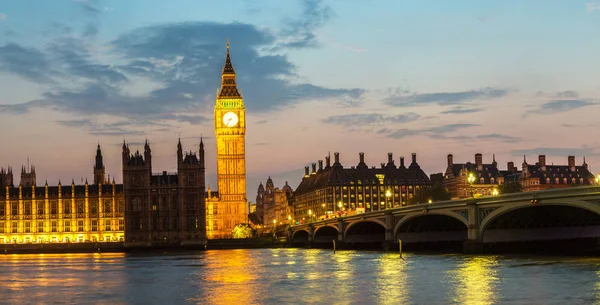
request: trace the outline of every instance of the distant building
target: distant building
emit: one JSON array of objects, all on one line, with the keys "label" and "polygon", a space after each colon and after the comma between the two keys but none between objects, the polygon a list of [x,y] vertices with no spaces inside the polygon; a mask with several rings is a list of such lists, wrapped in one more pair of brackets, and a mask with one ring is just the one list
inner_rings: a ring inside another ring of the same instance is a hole
[{"label": "distant building", "polygon": [[[293,214],[291,202],[291,199],[293,195],[293,191],[286,181],[284,186],[280,189],[275,187],[271,177],[268,177],[266,184],[264,187],[261,181],[257,191],[257,216],[262,220],[262,224],[266,226],[288,222],[288,215],[290,219]],[[258,214],[259,208],[262,214]]]},{"label": "distant building", "polygon": [[523,191],[532,191],[556,188],[561,188],[573,186],[594,184],[595,179],[594,175],[590,172],[584,157],[582,166],[575,166],[575,156],[568,156],[567,165],[547,165],[545,155],[539,155],[537,164],[528,164],[524,156],[522,167],[522,173],[520,179],[521,186]]},{"label": "distant building", "polygon": [[126,228],[125,229],[126,245],[135,246],[150,246],[162,244],[201,244],[205,242],[206,238],[205,205],[205,180],[204,147],[201,139],[198,153],[191,151],[184,154],[180,140],[177,145],[177,173],[170,173],[164,172],[156,174],[152,174],[152,157],[149,142],[145,143],[143,155],[138,152],[132,154],[127,144],[123,143],[122,156],[124,189],[126,206],[125,215]]},{"label": "distant building", "polygon": [[74,179],[70,185],[62,185],[60,181],[57,186],[50,186],[46,183],[42,186],[37,186],[36,179],[35,166],[28,168],[22,167],[20,185],[14,187],[12,169],[0,169],[0,243],[62,243],[85,242],[114,242],[123,241],[125,225],[124,218],[124,197],[123,186],[110,181],[105,177],[105,173],[100,146],[98,145],[94,170],[94,184],[89,185],[87,181],[82,185],[75,185]]},{"label": "distant building", "polygon": [[293,198],[294,212],[294,219],[299,222],[306,222],[311,219],[330,217],[344,213],[357,213],[380,210],[405,205],[421,187],[430,185],[430,180],[417,163],[416,154],[412,153],[412,161],[407,168],[404,163],[404,157],[400,157],[400,166],[396,166],[391,153],[388,153],[388,163],[381,163],[381,167],[368,167],[364,160],[364,153],[359,153],[359,164],[345,169],[339,161],[339,153],[335,152],[333,165],[330,164],[330,156],[326,157],[325,168],[322,160],[318,160],[318,169],[316,164],[312,163],[312,172],[306,165],[304,178],[294,192]]},{"label": "distant building", "polygon": [[[507,170],[500,170],[494,156],[492,159],[492,163],[484,164],[481,152],[475,155],[475,162],[458,163],[454,163],[452,154],[448,154],[447,159],[447,168],[445,173],[443,182],[444,186],[448,191],[452,199],[458,199],[471,197],[471,190],[474,197],[483,196],[488,196],[493,195],[495,191],[499,191],[499,187],[509,181],[518,181],[520,173],[511,161],[507,163]],[[468,180],[469,174],[474,175],[474,180],[472,186]]]}]

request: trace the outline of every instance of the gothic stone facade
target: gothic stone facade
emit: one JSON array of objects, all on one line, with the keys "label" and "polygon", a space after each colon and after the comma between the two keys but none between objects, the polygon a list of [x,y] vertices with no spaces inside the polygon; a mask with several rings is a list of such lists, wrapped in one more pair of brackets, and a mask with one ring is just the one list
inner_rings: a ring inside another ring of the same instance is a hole
[{"label": "gothic stone facade", "polygon": [[204,144],[200,142],[198,153],[190,151],[184,154],[180,140],[177,146],[177,173],[168,173],[164,171],[158,174],[152,174],[152,156],[149,142],[145,143],[143,155],[138,152],[131,153],[127,144],[123,144],[122,155],[125,207],[125,232],[126,246],[185,245],[193,245],[204,244],[206,239],[205,204],[205,181]]},{"label": "gothic stone facade", "polygon": [[70,185],[62,185],[59,180],[58,186],[50,186],[46,183],[42,186],[37,186],[34,165],[30,169],[22,168],[19,187],[13,185],[12,169],[0,169],[0,243],[63,243],[86,242],[118,242],[124,240],[124,195],[122,186],[109,181],[105,176],[100,147],[98,145],[94,169],[95,179],[94,184],[89,185],[87,181],[82,185],[75,185],[73,180]]}]

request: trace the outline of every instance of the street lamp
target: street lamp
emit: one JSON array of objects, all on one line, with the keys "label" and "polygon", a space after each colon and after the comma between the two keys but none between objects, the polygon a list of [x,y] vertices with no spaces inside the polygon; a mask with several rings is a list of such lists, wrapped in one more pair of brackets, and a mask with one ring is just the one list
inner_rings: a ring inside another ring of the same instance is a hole
[{"label": "street lamp", "polygon": [[309,222],[312,222],[312,210],[309,209],[308,211],[309,217]]},{"label": "street lamp", "polygon": [[494,188],[492,192],[493,197],[494,196],[498,196],[499,194],[498,189]]},{"label": "street lamp", "polygon": [[600,174],[598,174],[595,179],[597,184],[600,184]]},{"label": "street lamp", "polygon": [[392,195],[390,190],[388,189],[385,194],[386,200],[386,208],[391,208],[389,201],[389,200],[391,196]]},{"label": "street lamp", "polygon": [[468,176],[467,180],[470,186],[470,193],[471,197],[474,197],[473,188],[473,184],[475,181],[475,177],[473,173],[469,173]]},{"label": "street lamp", "polygon": [[325,203],[323,203],[322,206],[322,210],[321,214],[323,215],[327,214],[325,212]]}]

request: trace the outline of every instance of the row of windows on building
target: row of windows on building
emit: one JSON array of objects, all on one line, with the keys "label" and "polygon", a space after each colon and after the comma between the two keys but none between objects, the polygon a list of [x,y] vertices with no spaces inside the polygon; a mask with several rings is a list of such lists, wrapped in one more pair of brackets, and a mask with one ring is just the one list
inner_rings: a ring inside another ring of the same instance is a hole
[{"label": "row of windows on building", "polygon": [[[59,214],[59,208],[62,208],[62,214],[71,214],[73,211],[73,206],[71,202],[64,202],[60,204],[56,201],[51,201],[49,207],[49,212],[51,215],[55,215]],[[29,202],[23,203],[23,215],[31,215],[35,211],[37,215],[45,215],[45,203],[42,201],[36,204]],[[7,215],[20,215],[19,202],[11,202],[8,208],[7,205],[0,203],[0,216]],[[80,214],[86,213],[85,210],[85,205],[84,201],[79,201],[74,205],[75,213]],[[111,213],[113,210],[111,200],[106,200],[102,208],[102,213]],[[89,213],[92,214],[100,213],[98,203],[94,201],[89,204]],[[124,212],[124,206],[121,201],[117,206],[117,212]]]},{"label": "row of windows on building", "polygon": [[[5,222],[0,222],[0,233],[47,233],[51,232],[53,233],[76,232],[86,232],[84,220],[71,221],[69,220],[63,220],[61,226],[61,221],[51,221],[49,228],[45,227],[44,221],[23,221],[23,228],[19,228],[19,221]],[[91,220],[91,231],[94,232],[104,231],[108,232],[113,231],[124,231],[125,224],[123,219],[115,220],[105,219],[103,220]],[[118,225],[116,230],[113,224]],[[10,223],[10,228],[5,226]],[[34,226],[37,222],[37,227]]]}]

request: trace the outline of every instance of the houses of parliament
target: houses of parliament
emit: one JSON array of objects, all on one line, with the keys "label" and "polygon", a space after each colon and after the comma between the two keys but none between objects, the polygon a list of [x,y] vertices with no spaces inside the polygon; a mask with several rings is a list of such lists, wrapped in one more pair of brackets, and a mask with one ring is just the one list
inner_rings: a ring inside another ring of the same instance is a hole
[{"label": "houses of parliament", "polygon": [[106,175],[101,147],[97,146],[92,182],[63,184],[60,180],[57,186],[37,185],[35,166],[22,167],[19,184],[15,185],[12,167],[0,168],[0,243],[66,243],[89,242],[124,242],[124,246],[141,247],[164,245],[204,245],[207,238],[230,238],[235,225],[247,222],[248,206],[246,191],[245,137],[246,125],[244,101],[236,85],[236,77],[227,42],[225,63],[222,70],[221,86],[217,93],[214,109],[218,187],[216,193],[205,189],[205,153],[202,138],[192,150],[184,151],[180,139],[176,146],[176,156],[177,172],[171,173],[164,171],[157,173],[153,171],[151,144],[146,140],[143,151],[131,151],[126,141],[122,147],[122,166],[123,184],[117,184]]}]

